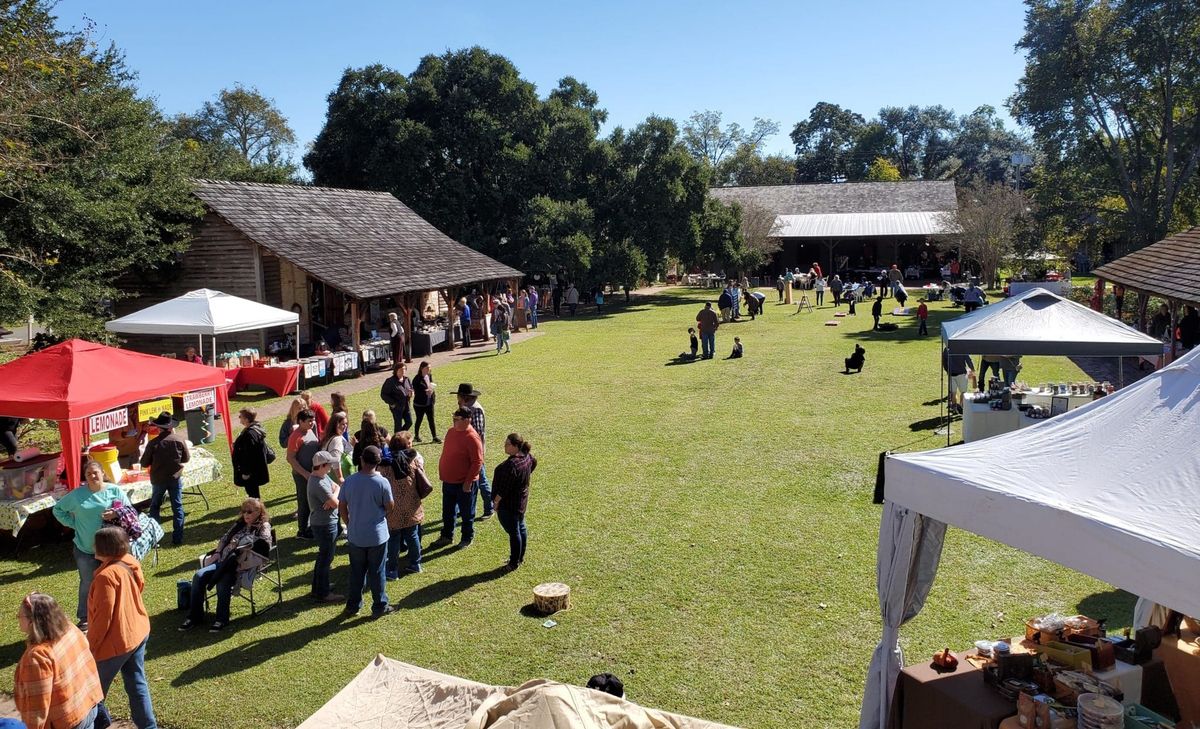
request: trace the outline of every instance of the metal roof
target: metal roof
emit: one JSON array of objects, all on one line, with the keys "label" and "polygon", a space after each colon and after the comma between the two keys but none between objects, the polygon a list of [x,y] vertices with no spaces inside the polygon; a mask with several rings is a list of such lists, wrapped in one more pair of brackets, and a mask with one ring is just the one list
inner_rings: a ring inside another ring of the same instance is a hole
[{"label": "metal roof", "polygon": [[776,237],[787,238],[828,238],[894,236],[923,236],[949,234],[954,231],[944,221],[946,214],[941,212],[892,212],[888,213],[857,213],[790,215],[778,215]]},{"label": "metal roof", "polygon": [[1200,225],[1164,239],[1092,270],[1092,274],[1104,280],[1122,284],[1128,288],[1194,304],[1200,304]]}]

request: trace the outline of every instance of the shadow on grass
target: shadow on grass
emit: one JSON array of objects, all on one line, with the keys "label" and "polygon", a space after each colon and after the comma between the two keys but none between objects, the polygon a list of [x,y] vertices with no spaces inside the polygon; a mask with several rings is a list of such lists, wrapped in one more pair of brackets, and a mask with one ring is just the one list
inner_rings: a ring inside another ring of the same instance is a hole
[{"label": "shadow on grass", "polygon": [[519,614],[525,617],[540,620],[544,620],[548,615],[542,612],[537,608],[535,603],[528,603],[520,608]]},{"label": "shadow on grass", "polygon": [[1109,591],[1093,593],[1081,599],[1076,608],[1078,614],[1086,615],[1093,618],[1106,620],[1110,623],[1118,625],[1130,624],[1132,620],[1134,607],[1137,599],[1135,595],[1119,589],[1114,589]]},{"label": "shadow on grass", "polygon": [[482,583],[497,579],[507,574],[506,568],[503,566],[477,573],[444,580],[420,588],[406,596],[394,604],[398,610],[402,609],[411,610],[430,606]]},{"label": "shadow on grass", "polygon": [[[176,687],[187,686],[202,680],[222,677],[260,664],[273,658],[300,650],[310,642],[330,635],[343,629],[353,618],[347,619],[342,613],[339,606],[330,606],[338,611],[321,623],[299,629],[289,633],[269,636],[234,646],[185,670],[170,683]],[[236,621],[231,623],[230,630],[236,629]]]},{"label": "shadow on grass", "polygon": [[701,357],[698,355],[694,357],[690,355],[679,355],[666,362],[663,366],[674,366],[692,364],[696,362],[701,361]]},{"label": "shadow on grass", "polygon": [[911,431],[916,432],[936,429],[945,425],[947,421],[945,416],[936,416],[911,423],[909,427]]}]

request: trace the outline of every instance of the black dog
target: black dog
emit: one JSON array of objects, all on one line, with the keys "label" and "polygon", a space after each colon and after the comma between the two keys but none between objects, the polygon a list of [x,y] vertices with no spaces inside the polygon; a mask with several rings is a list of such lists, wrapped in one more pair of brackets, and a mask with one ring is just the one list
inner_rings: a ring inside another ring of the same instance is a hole
[{"label": "black dog", "polygon": [[851,356],[845,359],[845,373],[849,374],[852,369],[859,373],[861,373],[865,360],[865,349],[860,345],[856,344],[854,352]]}]

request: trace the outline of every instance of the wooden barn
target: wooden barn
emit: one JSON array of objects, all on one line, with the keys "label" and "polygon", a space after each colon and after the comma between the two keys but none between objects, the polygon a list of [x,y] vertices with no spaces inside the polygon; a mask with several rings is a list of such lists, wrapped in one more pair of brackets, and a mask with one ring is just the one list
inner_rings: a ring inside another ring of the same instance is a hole
[{"label": "wooden barn", "polygon": [[[123,288],[137,295],[120,301],[114,314],[121,316],[198,288],[209,288],[300,313],[301,352],[308,353],[319,338],[334,348],[355,347],[373,331],[387,337],[387,314],[395,310],[420,343],[422,330],[430,332],[431,347],[445,340],[453,301],[460,294],[476,288],[491,292],[503,285],[516,286],[523,274],[449,238],[389,193],[291,185],[197,180],[194,191],[206,208],[189,247],[174,263],[154,274],[125,282]],[[271,342],[289,335],[281,330],[230,335],[216,344],[221,351],[255,346],[265,352]],[[154,353],[181,350],[191,341],[165,342],[163,338],[129,336],[128,347]]]},{"label": "wooden barn", "polygon": [[709,194],[725,203],[756,207],[776,216],[775,236],[779,238],[782,247],[763,273],[779,274],[786,268],[807,272],[813,262],[819,262],[825,272],[854,276],[898,263],[902,269],[916,265],[924,279],[937,276],[936,251],[932,244],[934,238],[947,232],[945,214],[958,209],[954,183],[950,181],[905,181],[822,184],[802,184],[712,188]]}]

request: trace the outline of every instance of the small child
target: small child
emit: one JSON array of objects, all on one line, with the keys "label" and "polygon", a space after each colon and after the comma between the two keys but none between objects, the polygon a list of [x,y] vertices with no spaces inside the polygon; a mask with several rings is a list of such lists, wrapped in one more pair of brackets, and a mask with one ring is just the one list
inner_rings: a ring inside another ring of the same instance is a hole
[{"label": "small child", "polygon": [[848,302],[849,306],[847,314],[850,316],[856,316],[856,298],[852,295],[845,300]]},{"label": "small child", "polygon": [[729,358],[731,359],[742,358],[744,352],[740,337],[734,336],[734,346],[731,354]]},{"label": "small child", "polygon": [[699,343],[695,328],[688,327],[688,331],[690,342],[690,356],[693,360],[698,357]]}]

